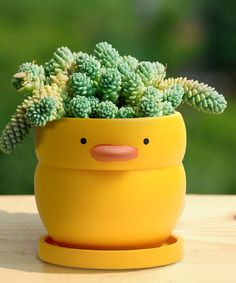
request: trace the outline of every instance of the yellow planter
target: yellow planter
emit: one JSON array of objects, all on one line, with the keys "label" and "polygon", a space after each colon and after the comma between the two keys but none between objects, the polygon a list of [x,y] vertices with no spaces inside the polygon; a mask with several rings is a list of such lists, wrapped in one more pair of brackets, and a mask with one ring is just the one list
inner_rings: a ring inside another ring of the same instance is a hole
[{"label": "yellow planter", "polygon": [[184,122],[180,113],[177,112],[173,115],[155,118],[119,119],[90,119],[66,118],[49,124],[45,127],[36,129],[36,153],[39,161],[35,173],[35,193],[38,210],[43,223],[48,231],[49,236],[41,238],[39,244],[39,257],[46,261],[63,265],[93,268],[137,268],[161,265],[177,261],[182,257],[182,240],[178,237],[171,235],[183,208],[185,192],[185,174],[182,162],[184,156],[186,144],[186,135]]}]

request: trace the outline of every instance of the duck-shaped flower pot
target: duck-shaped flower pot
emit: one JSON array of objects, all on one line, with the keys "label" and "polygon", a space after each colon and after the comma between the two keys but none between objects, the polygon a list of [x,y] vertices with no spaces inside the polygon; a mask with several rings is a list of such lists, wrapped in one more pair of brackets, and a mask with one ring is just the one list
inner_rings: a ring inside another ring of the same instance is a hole
[{"label": "duck-shaped flower pot", "polygon": [[36,153],[39,160],[35,174],[35,196],[39,213],[49,235],[41,237],[39,241],[39,257],[44,261],[60,265],[87,268],[116,269],[145,268],[169,264],[180,260],[183,255],[183,242],[179,236],[171,234],[183,209],[186,185],[184,168],[182,164],[186,145],[186,134],[184,122],[180,113],[176,112],[171,115],[162,117],[127,119],[99,119],[65,118],[59,121],[49,123],[46,127],[36,129]]},{"label": "duck-shaped flower pot", "polygon": [[41,65],[27,62],[20,65],[11,82],[18,93],[25,94],[23,101],[17,106],[16,110],[0,135],[0,150],[8,154],[14,150],[25,138],[32,129],[36,129],[36,154],[39,162],[35,174],[35,195],[39,213],[48,233],[39,240],[39,257],[44,261],[64,266],[87,268],[114,269],[144,268],[164,265],[176,262],[183,257],[183,242],[180,237],[172,233],[183,208],[186,185],[184,168],[182,164],[186,145],[186,133],[183,118],[176,108],[184,103],[200,111],[210,114],[222,114],[228,105],[224,97],[209,85],[184,77],[168,78],[166,65],[159,62],[141,61],[130,55],[122,55],[108,42],[98,42],[91,54],[79,50],[75,52],[64,46],[57,48],[49,61]]}]

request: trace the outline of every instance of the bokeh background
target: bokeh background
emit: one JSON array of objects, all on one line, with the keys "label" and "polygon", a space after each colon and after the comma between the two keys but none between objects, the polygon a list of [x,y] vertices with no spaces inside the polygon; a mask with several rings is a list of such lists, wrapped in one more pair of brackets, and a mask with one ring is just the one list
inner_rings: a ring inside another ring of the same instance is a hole
[{"label": "bokeh background", "polygon": [[[185,106],[180,109],[186,122],[188,137],[188,145],[184,162],[187,174],[187,192],[192,193],[222,193],[231,194],[236,193],[236,103],[235,97],[236,29],[236,2],[229,0],[222,1],[218,0],[180,0],[176,1],[168,0],[112,0],[91,0],[87,1],[73,0],[60,1],[46,0],[35,1],[31,0],[0,1],[0,129],[2,130],[17,106],[24,97],[15,92],[10,83],[11,77],[21,63],[34,60],[40,63],[47,61],[55,49],[60,46],[67,46],[74,51],[82,50],[92,52],[94,45],[100,41],[107,41],[111,43],[123,54],[130,54],[142,60],[150,60],[168,63],[168,76],[185,76],[205,82],[216,87],[219,92],[224,94],[228,101],[228,107],[224,115],[217,116],[200,113]],[[33,132],[22,145],[9,156],[0,152],[0,194],[33,194],[33,178],[36,161],[34,150]]]}]

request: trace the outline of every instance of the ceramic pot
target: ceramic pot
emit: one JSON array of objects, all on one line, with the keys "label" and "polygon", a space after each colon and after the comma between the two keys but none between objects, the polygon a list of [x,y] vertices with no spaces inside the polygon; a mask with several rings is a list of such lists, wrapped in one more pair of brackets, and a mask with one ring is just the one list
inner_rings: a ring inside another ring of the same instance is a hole
[{"label": "ceramic pot", "polygon": [[38,210],[43,223],[51,239],[60,246],[76,249],[111,250],[125,250],[154,248],[162,245],[170,236],[183,209],[186,185],[184,168],[182,164],[186,145],[186,134],[184,122],[180,112],[172,115],[162,117],[127,119],[93,119],[65,118],[59,121],[51,122],[46,127],[36,129],[36,152],[38,163],[35,174],[35,194]]}]

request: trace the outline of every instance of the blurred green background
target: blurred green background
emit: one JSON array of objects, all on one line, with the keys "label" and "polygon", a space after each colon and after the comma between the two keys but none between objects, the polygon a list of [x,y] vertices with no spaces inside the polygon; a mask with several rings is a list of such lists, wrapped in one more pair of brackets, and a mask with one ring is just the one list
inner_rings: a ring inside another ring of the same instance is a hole
[{"label": "blurred green background", "polygon": [[[107,41],[111,43],[123,54],[131,54],[142,60],[150,60],[168,63],[168,76],[185,76],[205,82],[216,87],[219,92],[224,94],[228,101],[228,107],[224,115],[214,116],[203,114],[185,106],[180,109],[186,122],[188,137],[188,145],[184,162],[187,174],[187,192],[192,193],[224,193],[231,194],[236,193],[236,105],[235,94],[236,32],[235,1],[205,0],[192,1],[184,0],[173,1],[169,0],[142,0],[136,1],[114,0],[84,1],[74,0],[60,1],[44,0],[38,1],[26,0],[16,1],[0,1],[0,102],[0,129],[2,130],[22,97],[14,91],[10,83],[11,77],[22,62],[35,60],[39,63],[46,62],[57,47],[65,45],[75,51],[81,50],[91,52],[95,44],[100,41]],[[33,133],[23,144],[9,156],[0,152],[0,194],[33,194],[33,178],[36,161],[34,152]]]}]

